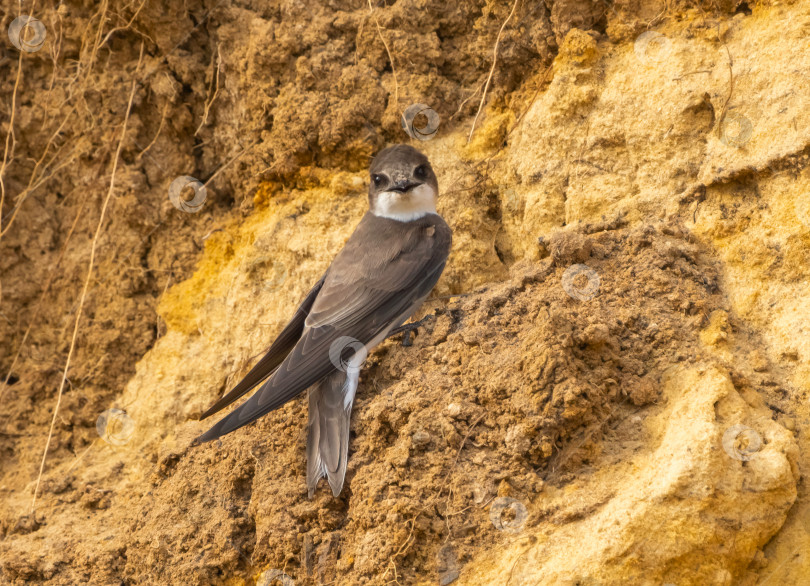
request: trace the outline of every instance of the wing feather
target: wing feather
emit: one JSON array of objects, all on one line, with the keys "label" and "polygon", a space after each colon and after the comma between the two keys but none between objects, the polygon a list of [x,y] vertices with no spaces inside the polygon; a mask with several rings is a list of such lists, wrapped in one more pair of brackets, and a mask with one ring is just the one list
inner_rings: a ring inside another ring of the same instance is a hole
[{"label": "wing feather", "polygon": [[293,317],[276,339],[266,353],[231,391],[222,397],[201,415],[200,419],[204,419],[219,411],[234,402],[273,373],[299,340],[304,329],[307,316],[325,279],[325,274],[310,291],[297,309]]}]

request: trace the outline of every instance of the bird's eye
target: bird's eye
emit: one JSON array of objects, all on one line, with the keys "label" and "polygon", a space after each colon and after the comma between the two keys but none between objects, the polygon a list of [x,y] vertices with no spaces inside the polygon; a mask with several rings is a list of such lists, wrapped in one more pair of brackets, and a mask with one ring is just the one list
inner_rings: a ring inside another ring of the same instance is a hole
[{"label": "bird's eye", "polygon": [[425,165],[420,165],[415,169],[414,174],[417,177],[423,179],[427,177],[427,169]]},{"label": "bird's eye", "polygon": [[371,176],[375,186],[379,187],[383,183],[384,179],[381,175],[375,174]]}]

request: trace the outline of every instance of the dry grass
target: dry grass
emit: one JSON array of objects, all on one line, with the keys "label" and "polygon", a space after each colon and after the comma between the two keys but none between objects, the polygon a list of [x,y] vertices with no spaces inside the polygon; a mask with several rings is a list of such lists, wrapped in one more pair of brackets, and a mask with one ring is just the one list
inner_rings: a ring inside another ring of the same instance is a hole
[{"label": "dry grass", "polygon": [[[113,161],[109,187],[101,209],[99,220],[91,243],[90,256],[87,273],[82,290],[74,324],[73,332],[59,388],[48,435],[46,442],[32,499],[31,512],[35,511],[36,501],[41,479],[45,466],[47,456],[66,381],[70,363],[75,347],[83,307],[93,272],[97,243],[103,227],[107,208],[115,187],[116,174],[121,151],[124,141],[138,81],[133,78],[128,103],[120,136]],[[142,41],[138,64],[136,68],[136,72],[140,70],[144,52],[144,44]]]},{"label": "dry grass", "polygon": [[369,12],[374,19],[378,34],[386,50],[391,65],[395,86],[395,107],[398,111],[399,105],[398,83],[395,64],[389,46],[382,33],[382,29],[376,16],[373,11],[371,0],[368,0]]},{"label": "dry grass", "polygon": [[485,102],[488,89],[497,63],[498,51],[502,34],[506,26],[514,14],[518,4],[519,0],[515,0],[509,14],[500,27],[493,50],[493,60],[491,68],[485,84],[478,110],[474,118],[468,139],[468,144],[471,140],[475,129],[476,123],[483,108]]},{"label": "dry grass", "polygon": [[[146,40],[154,41],[134,27],[134,22],[146,4],[145,0],[126,4],[122,9],[132,12],[128,18],[110,10],[110,3],[105,0],[86,21],[79,42],[78,58],[74,61],[59,61],[64,33],[61,14],[57,9],[52,12],[47,44],[53,68],[45,90],[38,94],[34,103],[44,123],[37,133],[49,137],[39,155],[25,158],[34,165],[16,196],[13,208],[5,215],[0,214],[0,242],[16,224],[25,203],[51,180],[61,176],[60,172],[91,154],[101,144],[108,142],[109,123],[101,121],[100,116],[88,102],[87,92],[99,92],[97,72],[102,62],[100,52],[115,35],[130,30],[143,38],[137,69],[133,75],[133,84],[142,83],[156,68],[157,64],[145,71],[141,70]],[[9,382],[41,313],[51,286],[58,277],[70,241],[81,217],[86,216],[86,205],[92,192],[77,186],[64,197],[61,206],[77,191],[83,191],[84,195],[72,224],[66,234],[57,258],[48,270],[44,285],[4,378],[0,378],[0,400],[5,399],[10,387]],[[0,213],[6,203],[8,172],[16,162],[18,174],[22,158],[14,151],[19,145],[15,131],[20,104],[19,96],[25,88],[24,55],[20,52],[11,96],[10,113],[3,157],[0,163]],[[88,288],[110,280],[111,274],[94,281],[92,267],[98,238],[91,244],[91,265],[78,306],[75,325],[78,325],[82,307]],[[102,221],[114,185],[115,175],[124,138],[125,126],[120,137],[109,189],[102,208]],[[202,25],[222,2],[218,2],[163,58],[162,62]],[[57,398],[54,420],[57,414],[67,376],[67,370],[75,344],[76,329]],[[139,160],[155,144],[163,127],[169,105],[168,100],[163,109],[161,123],[153,140],[139,154]],[[221,167],[209,178],[208,184],[225,168],[255,145],[250,145]],[[37,481],[39,485],[53,431],[52,421]],[[210,108],[218,92],[219,75],[217,70],[215,91],[205,110]],[[95,158],[103,164],[109,156],[102,151]],[[6,413],[6,426],[15,419],[10,413]],[[35,1],[27,12],[34,17]],[[127,112],[131,113],[133,94],[127,106]],[[36,504],[37,492],[35,488],[32,507]],[[107,29],[112,21],[118,24]]]}]

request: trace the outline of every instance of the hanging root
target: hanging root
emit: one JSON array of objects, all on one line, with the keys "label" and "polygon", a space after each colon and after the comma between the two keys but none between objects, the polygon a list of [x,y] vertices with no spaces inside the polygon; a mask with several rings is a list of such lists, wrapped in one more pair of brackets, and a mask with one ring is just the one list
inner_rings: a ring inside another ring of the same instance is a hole
[{"label": "hanging root", "polygon": [[[90,257],[87,274],[84,283],[74,323],[74,327],[70,345],[58,392],[51,423],[42,458],[31,504],[31,513],[35,511],[36,501],[40,484],[62,397],[71,359],[75,347],[82,310],[93,271],[97,244],[103,225],[107,208],[114,190],[117,167],[124,140],[137,86],[137,81],[133,79],[129,98],[120,137],[114,157],[109,188],[103,203],[99,219],[91,245]],[[140,69],[144,52],[144,43],[142,42],[138,64],[136,68],[136,74]]]}]

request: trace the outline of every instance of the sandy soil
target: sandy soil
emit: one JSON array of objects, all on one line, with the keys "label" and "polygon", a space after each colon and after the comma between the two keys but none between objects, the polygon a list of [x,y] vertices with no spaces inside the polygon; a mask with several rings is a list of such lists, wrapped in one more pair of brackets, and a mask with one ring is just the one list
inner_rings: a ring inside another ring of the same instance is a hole
[{"label": "sandy soil", "polygon": [[[0,217],[0,579],[3,583],[176,584],[801,584],[810,573],[810,495],[804,481],[810,384],[810,57],[806,43],[810,14],[803,2],[667,2],[560,0],[512,1],[248,2],[2,3],[0,26],[6,32],[19,14],[33,14],[44,26],[43,46],[4,44],[0,58]],[[433,316],[408,348],[390,339],[368,358],[355,404],[346,488],[337,500],[323,485],[311,501],[304,488],[305,398],[213,444],[190,449],[190,440],[207,427],[197,416],[248,369],[341,246],[365,210],[366,168],[375,151],[392,142],[411,142],[431,156],[443,189],[439,210],[454,230],[454,247],[445,274],[418,317]],[[407,138],[400,113],[413,103],[428,103],[442,120],[436,138],[422,142]],[[191,176],[205,184],[205,201],[195,214],[181,210],[167,196],[175,178]],[[99,437],[98,417],[114,407],[124,413],[113,436]]]}]

